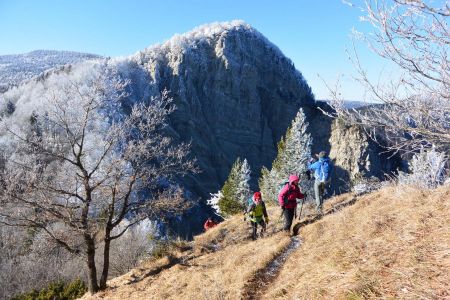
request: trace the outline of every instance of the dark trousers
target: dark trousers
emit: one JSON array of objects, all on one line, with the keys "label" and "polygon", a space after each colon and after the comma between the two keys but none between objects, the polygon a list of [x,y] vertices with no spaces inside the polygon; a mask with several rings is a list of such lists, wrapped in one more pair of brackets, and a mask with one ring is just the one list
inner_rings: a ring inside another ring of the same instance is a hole
[{"label": "dark trousers", "polygon": [[284,229],[286,231],[290,231],[290,228],[292,224],[294,216],[295,208],[285,208],[283,212],[285,222]]},{"label": "dark trousers", "polygon": [[257,236],[257,228],[258,224],[262,227],[261,232],[261,236],[266,229],[266,224],[264,220],[262,218],[260,221],[256,221],[256,222],[251,221],[253,233],[252,231],[252,239],[255,240],[256,240]]}]

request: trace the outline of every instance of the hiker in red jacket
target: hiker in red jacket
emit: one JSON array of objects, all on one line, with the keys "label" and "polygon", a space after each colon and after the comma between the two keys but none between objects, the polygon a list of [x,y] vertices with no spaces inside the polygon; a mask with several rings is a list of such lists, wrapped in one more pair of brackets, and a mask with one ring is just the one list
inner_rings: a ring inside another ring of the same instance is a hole
[{"label": "hiker in red jacket", "polygon": [[205,231],[206,231],[211,228],[215,227],[218,224],[214,221],[213,221],[211,217],[209,217],[204,224],[204,227]]},{"label": "hiker in red jacket", "polygon": [[280,205],[283,210],[283,213],[285,221],[284,230],[290,233],[290,227],[291,227],[297,205],[296,199],[302,199],[305,197],[303,193],[302,194],[298,185],[299,181],[299,177],[295,175],[290,175],[289,181],[281,190],[278,196],[278,200]]}]

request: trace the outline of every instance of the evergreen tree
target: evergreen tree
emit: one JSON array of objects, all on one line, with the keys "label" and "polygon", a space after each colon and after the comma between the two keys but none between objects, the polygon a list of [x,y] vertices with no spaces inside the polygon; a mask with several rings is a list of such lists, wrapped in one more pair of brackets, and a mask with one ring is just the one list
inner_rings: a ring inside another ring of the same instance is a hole
[{"label": "evergreen tree", "polygon": [[247,201],[251,193],[249,184],[251,171],[248,163],[246,159],[245,158],[240,167],[238,174],[238,177],[236,191],[236,198],[241,205],[245,208],[247,205]]},{"label": "evergreen tree", "polygon": [[287,134],[285,145],[284,161],[286,162],[281,173],[287,176],[290,174],[295,174],[302,175],[307,169],[307,165],[311,156],[311,148],[312,140],[309,133],[307,133],[308,121],[307,123],[302,109],[300,109]]},{"label": "evergreen tree", "polygon": [[229,175],[221,191],[222,195],[218,202],[219,209],[222,216],[225,217],[239,213],[243,211],[246,206],[246,201],[250,194],[249,182],[250,178],[250,169],[246,159],[241,162],[240,158],[238,158],[233,165]]},{"label": "evergreen tree", "polygon": [[[297,114],[291,125],[287,130],[285,137],[282,137],[278,145],[278,152],[276,157],[272,164],[272,169],[263,168],[259,183],[263,196],[266,201],[277,201],[278,193],[281,185],[288,180],[289,175],[294,174],[301,176],[307,169],[307,165],[311,155],[311,148],[312,140],[310,135],[307,131],[308,124],[302,109],[300,109]],[[301,191],[312,195],[311,187],[311,183],[304,179],[300,181]]]},{"label": "evergreen tree", "polygon": [[[278,174],[273,167],[270,171],[264,166],[261,171],[261,176],[259,180],[259,185],[264,201],[269,202],[277,202],[277,198],[280,187],[281,180],[284,180],[279,178]],[[286,180],[288,179],[283,179]]]}]

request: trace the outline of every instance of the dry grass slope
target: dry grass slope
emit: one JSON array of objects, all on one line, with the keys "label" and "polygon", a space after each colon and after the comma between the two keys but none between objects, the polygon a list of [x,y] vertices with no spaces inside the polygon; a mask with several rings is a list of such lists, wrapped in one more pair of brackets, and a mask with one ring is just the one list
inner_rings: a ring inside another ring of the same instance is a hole
[{"label": "dry grass slope", "polygon": [[[432,192],[425,192],[409,187],[390,187],[380,191],[360,197],[354,205],[345,206],[354,202],[355,196],[348,194],[335,197],[326,203],[325,208],[330,214],[317,221],[309,215],[312,205],[305,206],[302,230],[300,234],[301,246],[291,254],[274,281],[268,283],[263,299],[423,299],[450,299],[450,188],[442,188]],[[150,261],[122,276],[109,280],[109,289],[93,296],[85,295],[82,299],[241,299],[248,291],[248,283],[254,281],[256,274],[267,266],[291,242],[288,237],[277,231],[281,227],[281,223],[274,224],[279,214],[279,209],[271,207],[269,213],[272,221],[268,229],[269,236],[254,242],[249,239],[250,229],[241,216],[232,218],[196,238],[190,249],[185,248],[175,249],[168,257]]]},{"label": "dry grass slope", "polygon": [[432,192],[426,192],[410,187],[391,187],[362,197],[356,204],[333,215],[327,217],[318,222],[304,227],[301,233],[303,241],[302,247],[291,256],[264,299],[450,299],[450,189],[444,187]]},{"label": "dry grass slope", "polygon": [[[196,237],[192,251],[173,253],[170,257],[166,257],[159,260],[150,261],[122,276],[108,281],[108,290],[92,296],[86,295],[82,299],[240,299],[245,287],[245,283],[249,281],[257,271],[263,268],[289,244],[290,238],[281,233],[277,233],[258,240],[254,242],[249,239],[250,233],[248,223],[244,222],[242,216],[237,216],[220,224],[202,235]],[[280,213],[272,207],[270,211]]]}]

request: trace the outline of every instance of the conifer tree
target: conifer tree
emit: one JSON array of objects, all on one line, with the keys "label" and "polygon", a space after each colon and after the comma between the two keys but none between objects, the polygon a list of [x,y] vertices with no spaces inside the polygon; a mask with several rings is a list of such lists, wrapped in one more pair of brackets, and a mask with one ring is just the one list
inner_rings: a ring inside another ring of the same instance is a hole
[{"label": "conifer tree", "polygon": [[240,166],[240,168],[238,174],[238,178],[236,190],[236,197],[239,203],[245,208],[247,205],[247,201],[251,193],[249,184],[251,171],[248,163],[246,159],[244,159],[244,160]]},{"label": "conifer tree", "polygon": [[246,206],[246,201],[250,194],[249,182],[250,178],[250,168],[248,164],[246,158],[242,163],[239,157],[233,165],[229,175],[221,191],[222,195],[218,202],[219,209],[222,216],[225,217],[239,213],[243,211]]},{"label": "conifer tree", "polygon": [[[310,135],[307,131],[308,123],[301,108],[297,114],[291,125],[287,130],[285,137],[282,137],[278,145],[278,152],[276,157],[272,164],[272,168],[270,171],[265,167],[261,172],[261,177],[259,181],[260,188],[266,201],[277,201],[278,193],[281,185],[288,180],[289,175],[293,174],[300,175],[306,171],[308,162],[311,156],[311,148],[312,140]],[[306,180],[301,180],[300,185],[302,191],[311,194],[311,184]]]}]

